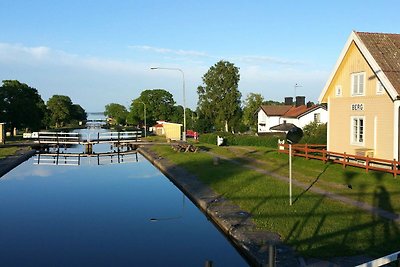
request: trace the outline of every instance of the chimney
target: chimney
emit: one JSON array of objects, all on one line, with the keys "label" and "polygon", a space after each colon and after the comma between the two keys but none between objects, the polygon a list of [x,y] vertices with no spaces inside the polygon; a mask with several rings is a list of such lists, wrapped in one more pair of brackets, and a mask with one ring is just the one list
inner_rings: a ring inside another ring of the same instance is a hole
[{"label": "chimney", "polygon": [[296,107],[298,107],[302,105],[305,105],[305,96],[296,96]]},{"label": "chimney", "polygon": [[284,100],[285,105],[293,105],[293,97],[285,97]]}]

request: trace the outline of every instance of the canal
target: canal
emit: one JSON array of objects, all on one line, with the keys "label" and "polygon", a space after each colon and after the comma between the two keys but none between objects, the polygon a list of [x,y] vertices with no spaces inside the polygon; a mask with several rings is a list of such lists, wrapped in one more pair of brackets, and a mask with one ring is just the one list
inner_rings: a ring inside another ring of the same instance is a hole
[{"label": "canal", "polygon": [[[0,266],[204,266],[207,260],[212,260],[215,266],[249,266],[246,262],[225,237],[163,174],[140,155],[133,154],[119,162],[106,157],[99,161],[92,157],[82,158],[79,167],[74,163],[54,165],[55,161],[40,162],[36,156],[23,163],[0,179]],[[67,148],[63,153],[82,152],[83,147]],[[111,149],[109,145],[95,145],[94,151]]]}]

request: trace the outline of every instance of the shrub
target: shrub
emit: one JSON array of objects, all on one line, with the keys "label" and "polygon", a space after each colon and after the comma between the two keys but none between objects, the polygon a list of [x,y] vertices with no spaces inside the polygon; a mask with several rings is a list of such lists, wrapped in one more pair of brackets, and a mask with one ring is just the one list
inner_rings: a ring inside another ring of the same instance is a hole
[{"label": "shrub", "polygon": [[327,144],[327,123],[323,124],[312,122],[303,127],[304,136],[300,142],[300,143],[317,144]]}]

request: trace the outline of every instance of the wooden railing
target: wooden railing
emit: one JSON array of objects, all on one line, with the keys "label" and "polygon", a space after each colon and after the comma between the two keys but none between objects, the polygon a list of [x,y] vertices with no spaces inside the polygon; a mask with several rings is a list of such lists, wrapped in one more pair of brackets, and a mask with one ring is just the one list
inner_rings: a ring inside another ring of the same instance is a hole
[{"label": "wooden railing", "polygon": [[[395,177],[400,173],[399,167],[400,163],[399,161],[393,160],[381,159],[372,157],[327,151],[325,145],[301,144],[292,145],[292,155],[295,156],[304,157],[307,159],[315,159],[323,161],[326,163],[328,161],[340,164],[345,168],[348,166],[352,166],[365,169],[368,174],[368,170],[372,170],[390,173]],[[277,152],[289,154],[288,144],[279,144],[280,150],[279,148]]]}]

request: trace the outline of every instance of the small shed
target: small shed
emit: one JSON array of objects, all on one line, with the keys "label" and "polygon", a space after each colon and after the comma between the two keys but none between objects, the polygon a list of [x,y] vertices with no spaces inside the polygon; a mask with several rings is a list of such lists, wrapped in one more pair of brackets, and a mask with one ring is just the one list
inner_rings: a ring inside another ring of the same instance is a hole
[{"label": "small shed", "polygon": [[182,134],[182,124],[166,122],[165,122],[162,124],[164,129],[165,135],[167,139],[176,140],[181,140]]},{"label": "small shed", "polygon": [[4,144],[5,142],[5,123],[0,123],[0,144]]}]

